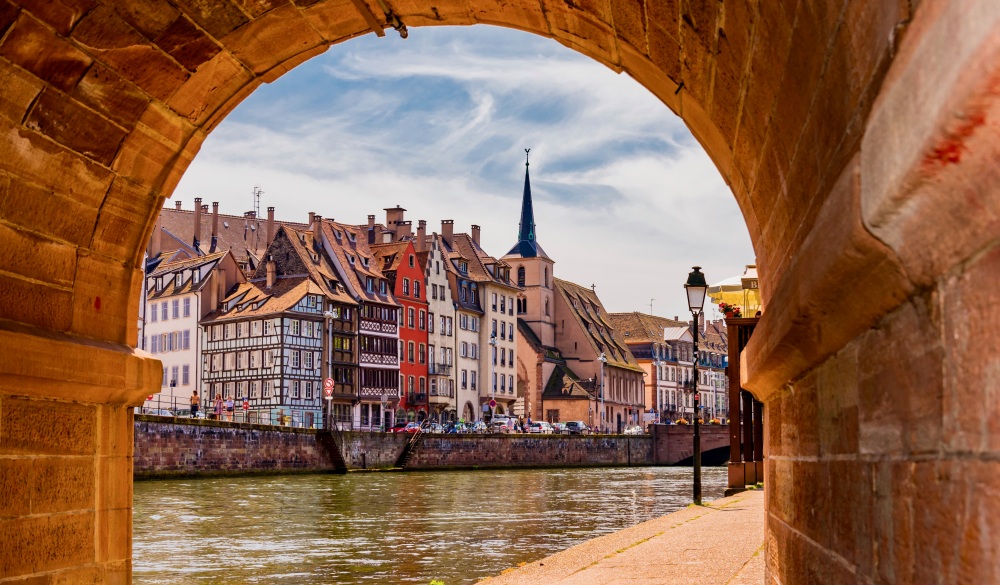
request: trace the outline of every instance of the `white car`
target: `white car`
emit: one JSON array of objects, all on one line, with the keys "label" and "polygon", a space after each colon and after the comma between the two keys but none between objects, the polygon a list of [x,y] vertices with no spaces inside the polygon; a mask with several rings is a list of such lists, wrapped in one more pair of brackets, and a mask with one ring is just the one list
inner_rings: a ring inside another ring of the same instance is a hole
[{"label": "white car", "polygon": [[490,427],[493,432],[508,433],[514,432],[515,426],[515,421],[511,418],[503,416],[494,416],[491,421]]},{"label": "white car", "polygon": [[530,424],[527,432],[537,434],[552,434],[554,430],[551,424],[545,421],[535,421]]}]

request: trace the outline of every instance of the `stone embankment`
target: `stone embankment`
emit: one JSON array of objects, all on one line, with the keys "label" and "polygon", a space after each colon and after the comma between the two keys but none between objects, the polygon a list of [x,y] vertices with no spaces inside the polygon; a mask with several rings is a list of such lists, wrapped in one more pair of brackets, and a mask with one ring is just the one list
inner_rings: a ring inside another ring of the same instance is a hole
[{"label": "stone embankment", "polygon": [[[282,473],[318,473],[360,469],[394,469],[412,435],[347,431],[325,438],[315,430],[250,424],[136,415],[134,429],[134,477],[138,479],[191,476]],[[691,436],[689,428],[657,425],[651,435],[628,436],[612,435],[573,436],[561,435],[422,435],[414,449],[405,459],[405,469],[465,469],[511,467],[634,466],[675,464],[691,456]],[[703,448],[719,450],[728,443],[728,427],[716,426],[703,429]]]}]

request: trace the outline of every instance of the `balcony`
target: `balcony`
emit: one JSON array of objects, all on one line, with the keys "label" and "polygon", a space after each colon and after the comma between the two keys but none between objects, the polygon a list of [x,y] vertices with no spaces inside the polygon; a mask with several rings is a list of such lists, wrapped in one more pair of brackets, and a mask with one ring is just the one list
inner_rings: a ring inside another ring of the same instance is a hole
[{"label": "balcony", "polygon": [[445,399],[454,398],[454,390],[446,389],[430,389],[430,398],[440,398]]},{"label": "balcony", "polygon": [[428,397],[427,393],[406,393],[406,400],[407,404],[411,405],[418,404],[426,404]]},{"label": "balcony", "polygon": [[428,373],[431,375],[450,376],[452,371],[452,366],[448,364],[441,364],[430,363],[428,366]]}]

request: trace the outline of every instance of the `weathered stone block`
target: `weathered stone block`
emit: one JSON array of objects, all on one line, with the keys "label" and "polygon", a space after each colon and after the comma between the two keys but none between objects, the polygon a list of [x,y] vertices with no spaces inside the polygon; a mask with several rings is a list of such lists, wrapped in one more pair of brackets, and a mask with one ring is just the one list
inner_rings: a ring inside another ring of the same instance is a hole
[{"label": "weathered stone block", "polygon": [[60,38],[30,15],[22,12],[16,23],[0,44],[0,55],[60,89],[69,92],[86,72],[92,62],[91,58],[73,46],[64,39]]},{"label": "weathered stone block", "polygon": [[58,34],[65,36],[69,34],[75,24],[89,11],[95,6],[94,0],[21,0],[21,6],[32,13],[36,17],[55,29]]},{"label": "weathered stone block", "polygon": [[123,128],[131,128],[150,102],[150,98],[136,87],[100,63],[94,63],[89,70],[82,78],[73,93],[73,97],[95,109],[107,118]]},{"label": "weathered stone block", "polygon": [[21,124],[30,105],[41,91],[43,84],[40,80],[23,70],[6,63],[0,63],[0,87],[4,87],[4,91],[0,93],[0,115],[14,124]]},{"label": "weathered stone block", "polygon": [[0,518],[7,517],[26,516],[31,513],[32,479],[32,459],[1,458],[0,463],[0,493],[4,494],[0,501]]},{"label": "weathered stone block", "polygon": [[221,39],[226,35],[247,23],[249,19],[239,8],[228,2],[214,2],[210,0],[179,0],[177,4],[183,12],[216,39]]},{"label": "weathered stone block", "polygon": [[204,33],[187,18],[180,14],[174,21],[155,38],[154,42],[190,71],[194,72],[200,66],[211,59],[221,51],[221,47],[210,37]]},{"label": "weathered stone block", "polygon": [[7,454],[93,455],[95,451],[96,408],[88,405],[31,400],[6,396],[3,402],[3,408],[0,412],[0,453]]},{"label": "weathered stone block", "polygon": [[22,517],[9,520],[0,520],[0,549],[4,552],[0,558],[0,579],[56,570],[84,565],[93,561],[94,545],[94,514],[90,512]]},{"label": "weathered stone block", "polygon": [[132,483],[133,461],[131,457],[125,456],[98,457],[98,466],[99,472],[97,510],[130,509],[132,504]]},{"label": "weathered stone block", "polygon": [[54,91],[45,89],[36,101],[25,123],[26,127],[44,135],[74,151],[84,155],[104,165],[109,165],[125,135],[125,131],[102,116],[83,106],[78,102]]},{"label": "weathered stone block", "polygon": [[286,60],[298,54],[325,43],[324,39],[313,29],[294,6],[288,5],[274,10],[232,32],[221,39],[224,46],[251,71],[257,74],[264,73]]},{"label": "weathered stone block", "polygon": [[34,459],[32,468],[31,495],[31,514],[50,514],[75,510],[90,509],[94,508],[95,481],[93,460],[89,458],[46,457]]},{"label": "weathered stone block", "polygon": [[130,26],[111,9],[100,6],[87,15],[74,30],[72,38],[113,69],[154,97],[166,101],[189,77],[188,72],[178,65],[167,55],[151,44],[137,31]]}]

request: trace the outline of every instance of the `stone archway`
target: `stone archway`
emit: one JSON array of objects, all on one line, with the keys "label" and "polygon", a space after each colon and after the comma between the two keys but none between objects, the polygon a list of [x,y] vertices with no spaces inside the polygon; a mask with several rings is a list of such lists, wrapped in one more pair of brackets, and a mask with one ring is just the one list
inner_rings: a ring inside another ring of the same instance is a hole
[{"label": "stone archway", "polygon": [[[949,575],[997,571],[991,561],[992,532],[964,530],[985,512],[976,495],[996,488],[994,424],[965,425],[966,407],[983,403],[996,383],[982,357],[1000,349],[1000,337],[978,313],[1000,299],[996,123],[1000,9],[990,0],[899,2],[817,2],[600,0],[580,3],[555,0],[387,0],[390,21],[411,27],[489,23],[548,36],[636,79],[682,117],[715,162],[740,205],[755,248],[767,310],[745,354],[744,384],[767,404],[769,570],[782,582],[804,582],[812,575],[890,576],[903,582],[923,568]],[[47,574],[60,578],[109,580],[130,573],[131,409],[159,385],[160,363],[135,350],[141,253],[158,211],[208,134],[246,95],[335,43],[384,28],[378,2],[331,0],[216,2],[28,3],[0,3],[0,350],[0,464],[10,490],[3,529],[2,578]],[[939,522],[941,506],[916,506],[906,485],[930,494],[966,495],[963,520]],[[56,476],[57,492],[38,482]]]}]

